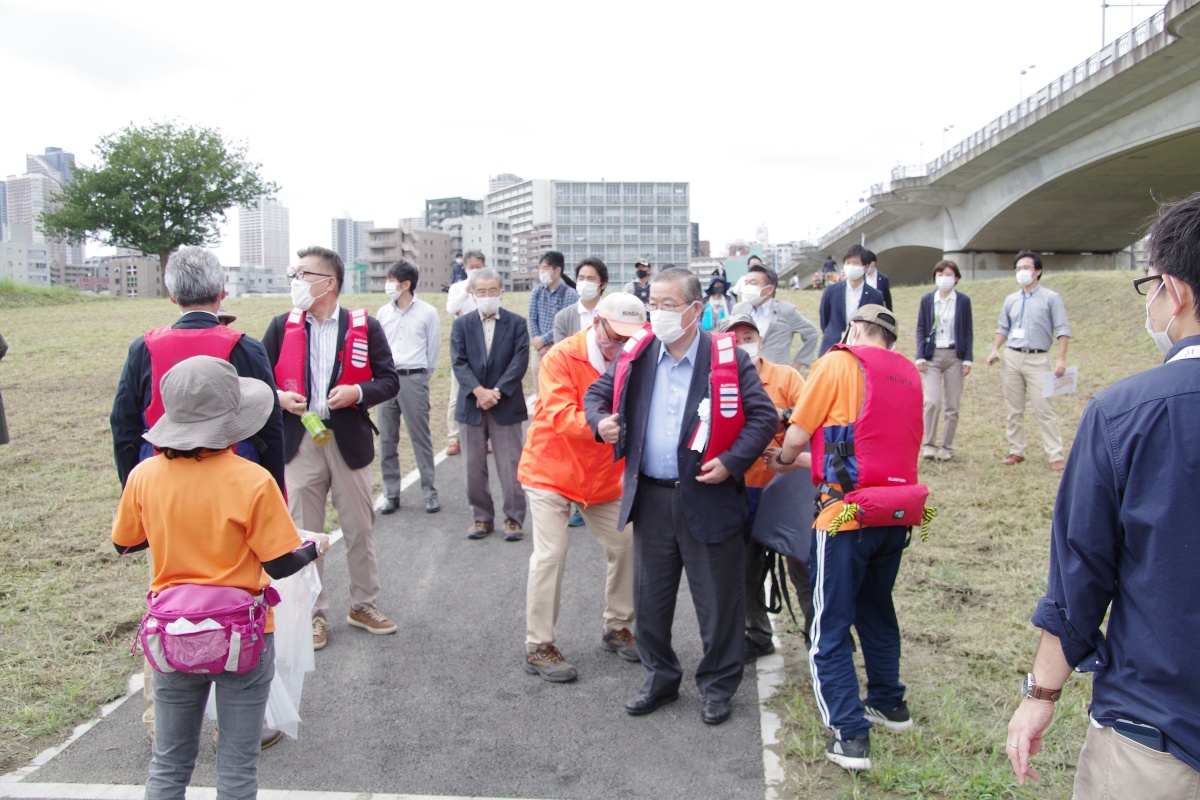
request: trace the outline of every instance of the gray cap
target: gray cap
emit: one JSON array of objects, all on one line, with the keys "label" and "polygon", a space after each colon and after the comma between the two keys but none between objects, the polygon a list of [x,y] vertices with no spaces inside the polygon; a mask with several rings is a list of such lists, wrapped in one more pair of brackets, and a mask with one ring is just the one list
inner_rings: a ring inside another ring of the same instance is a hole
[{"label": "gray cap", "polygon": [[752,316],[745,314],[737,314],[729,317],[721,322],[720,327],[720,332],[727,332],[736,326],[741,325],[752,327],[756,333],[760,333],[759,329]]},{"label": "gray cap", "polygon": [[206,356],[194,356],[179,363],[165,374],[160,383],[160,392],[166,413],[143,435],[145,439],[160,449],[187,450],[198,448],[221,450],[248,438],[262,428],[271,414],[275,401],[273,390],[263,381],[252,378],[239,378],[233,365],[222,359]]},{"label": "gray cap", "polygon": [[884,306],[877,304],[868,304],[859,307],[849,321],[861,321],[877,324],[891,332],[894,336],[898,336],[898,325],[895,315]]}]

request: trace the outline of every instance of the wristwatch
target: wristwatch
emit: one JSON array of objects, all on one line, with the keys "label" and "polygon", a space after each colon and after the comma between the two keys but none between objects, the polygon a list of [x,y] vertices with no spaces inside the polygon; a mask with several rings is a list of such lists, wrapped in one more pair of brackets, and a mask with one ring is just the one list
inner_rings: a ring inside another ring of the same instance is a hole
[{"label": "wristwatch", "polygon": [[1061,688],[1057,690],[1050,690],[1037,686],[1032,673],[1028,673],[1023,680],[1022,687],[1022,697],[1053,702],[1057,701],[1061,694]]}]

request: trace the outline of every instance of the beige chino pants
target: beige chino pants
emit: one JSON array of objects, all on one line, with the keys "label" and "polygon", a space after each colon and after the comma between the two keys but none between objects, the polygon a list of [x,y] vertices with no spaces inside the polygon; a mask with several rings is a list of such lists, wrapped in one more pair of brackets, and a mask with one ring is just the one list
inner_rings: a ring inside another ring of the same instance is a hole
[{"label": "beige chino pants", "polygon": [[[556,641],[556,625],[560,607],[561,592],[570,532],[568,525],[572,501],[552,491],[525,486],[532,526],[533,550],[529,563],[526,606],[527,620],[526,648],[531,653]],[[631,524],[617,531],[620,506],[620,499],[579,508],[588,530],[606,551],[607,567],[602,632],[633,627],[633,532]]]},{"label": "beige chino pants", "polygon": [[[932,358],[926,361],[922,377],[924,393],[924,437],[923,446],[927,448],[940,448],[953,453],[953,441],[958,421],[959,408],[964,382],[962,371],[963,361],[958,358],[954,348],[940,348],[935,350]],[[945,422],[940,443],[937,437],[939,418],[943,409]]]},{"label": "beige chino pants", "polygon": [[1119,798],[1136,798],[1140,800],[1200,800],[1200,773],[1169,753],[1158,752],[1122,736],[1109,727],[1100,727],[1091,723],[1080,755],[1074,784],[1074,800],[1115,800]]},{"label": "beige chino pants", "polygon": [[[346,464],[336,443],[336,434],[323,446],[319,446],[305,433],[294,457],[285,466],[285,481],[288,492],[288,508],[295,525],[302,530],[324,532],[327,494],[331,493],[346,544],[346,557],[350,580],[350,605],[353,610],[376,604],[380,591],[380,581],[373,542],[374,500],[371,494],[370,466],[352,470]],[[329,601],[324,576],[325,558],[315,561],[323,586],[313,609],[313,616],[328,617]]]},{"label": "beige chino pants", "polygon": [[1026,453],[1025,416],[1026,397],[1028,397],[1040,430],[1045,450],[1051,462],[1064,459],[1064,447],[1055,411],[1050,400],[1042,396],[1044,376],[1052,371],[1049,353],[1023,353],[1006,347],[1003,354],[1001,374],[1003,393],[1007,414],[1006,435],[1010,445],[1010,454],[1024,457]]}]

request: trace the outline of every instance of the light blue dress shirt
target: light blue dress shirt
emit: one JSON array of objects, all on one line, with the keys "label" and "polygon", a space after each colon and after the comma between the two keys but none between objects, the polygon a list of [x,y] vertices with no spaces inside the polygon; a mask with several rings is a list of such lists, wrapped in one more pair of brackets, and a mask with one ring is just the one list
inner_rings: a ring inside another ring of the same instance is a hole
[{"label": "light blue dress shirt", "polygon": [[678,451],[682,424],[687,412],[686,405],[697,355],[700,337],[698,331],[682,360],[675,361],[664,344],[661,348],[655,374],[640,468],[640,474],[663,480],[679,480]]}]

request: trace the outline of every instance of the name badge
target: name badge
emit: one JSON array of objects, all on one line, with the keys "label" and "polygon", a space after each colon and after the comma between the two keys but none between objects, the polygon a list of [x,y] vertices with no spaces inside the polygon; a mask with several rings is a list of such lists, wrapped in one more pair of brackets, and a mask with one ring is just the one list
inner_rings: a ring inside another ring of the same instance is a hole
[{"label": "name badge", "polygon": [[1011,329],[1009,338],[1024,339],[1026,334],[1024,327],[1015,327]]}]

